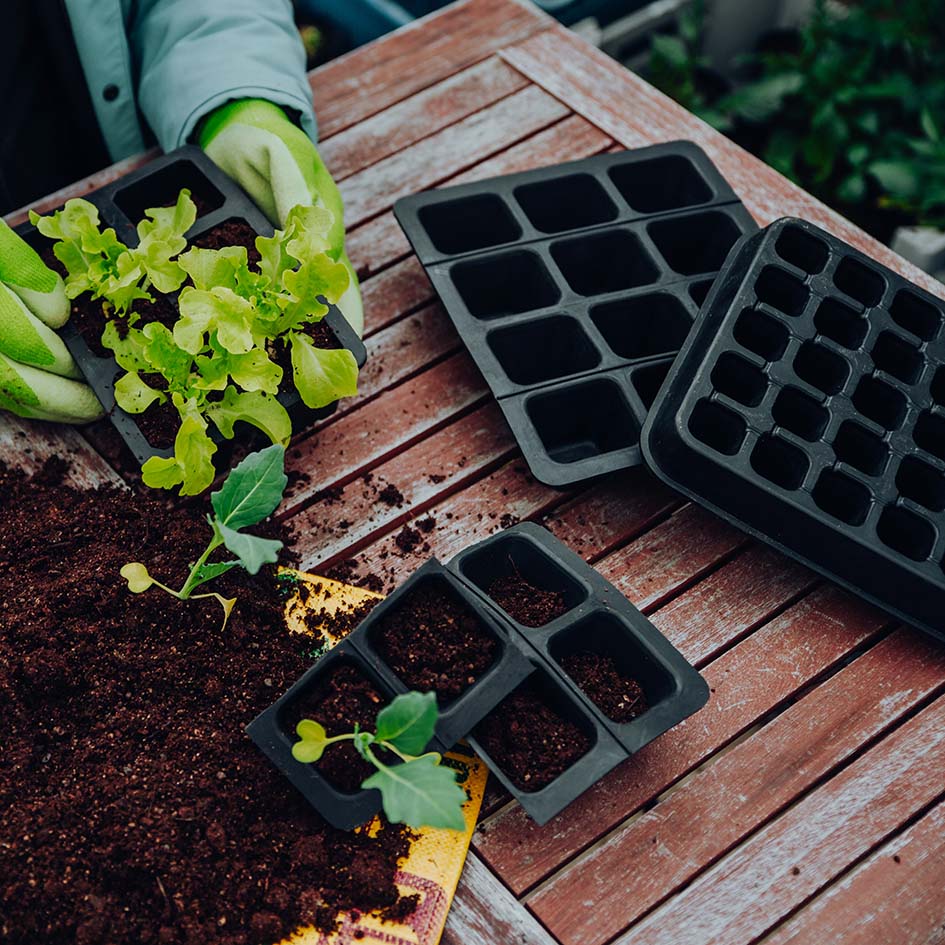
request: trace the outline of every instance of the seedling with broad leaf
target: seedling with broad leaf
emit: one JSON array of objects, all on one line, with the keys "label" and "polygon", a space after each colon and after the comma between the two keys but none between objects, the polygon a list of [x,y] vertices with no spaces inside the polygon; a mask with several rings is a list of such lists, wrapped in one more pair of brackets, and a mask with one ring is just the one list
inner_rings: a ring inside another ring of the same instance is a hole
[{"label": "seedling with broad leaf", "polygon": [[[236,600],[215,592],[193,593],[197,588],[238,566],[255,575],[265,563],[276,563],[283,542],[250,534],[242,530],[262,521],[278,507],[288,480],[284,472],[284,447],[272,445],[247,457],[230,472],[220,490],[211,494],[212,513],[206,517],[212,532],[207,548],[193,564],[186,580],[179,590],[174,590],[151,575],[144,563],[132,562],[123,566],[120,572],[132,593],[141,593],[155,586],[182,601],[194,598],[217,598],[224,610],[224,627]],[[237,557],[230,560],[210,562],[211,555],[222,546]]]},{"label": "seedling with broad leaf", "polygon": [[[362,731],[355,725],[352,732],[328,737],[323,725],[311,719],[301,719],[296,728],[299,739],[291,749],[296,761],[305,764],[318,762],[327,747],[339,742],[352,741],[359,754],[378,770],[362,783],[362,788],[380,790],[385,815],[390,822],[403,823],[414,828],[429,827],[461,830],[466,825],[461,807],[468,797],[457,782],[453,771],[441,764],[441,754],[424,751],[433,736],[438,716],[435,693],[411,692],[398,696],[378,713],[374,732]],[[400,763],[388,764],[380,757],[379,753],[390,753],[400,759]]]}]

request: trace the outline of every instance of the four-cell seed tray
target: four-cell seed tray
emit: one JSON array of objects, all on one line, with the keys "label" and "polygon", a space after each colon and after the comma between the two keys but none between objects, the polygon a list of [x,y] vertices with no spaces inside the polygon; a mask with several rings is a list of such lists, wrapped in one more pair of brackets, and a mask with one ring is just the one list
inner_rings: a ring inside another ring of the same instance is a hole
[{"label": "four-cell seed tray", "polygon": [[757,226],[702,149],[689,142],[678,142],[608,155],[411,196],[396,202],[395,213],[457,329],[495,395],[536,479],[559,488],[641,462],[639,435],[646,414],[731,246]]},{"label": "four-cell seed tray", "polygon": [[642,440],[646,461],[665,481],[725,518],[900,617],[945,640],[945,303],[809,222],[784,218],[739,245],[708,296],[698,321],[646,422]]}]

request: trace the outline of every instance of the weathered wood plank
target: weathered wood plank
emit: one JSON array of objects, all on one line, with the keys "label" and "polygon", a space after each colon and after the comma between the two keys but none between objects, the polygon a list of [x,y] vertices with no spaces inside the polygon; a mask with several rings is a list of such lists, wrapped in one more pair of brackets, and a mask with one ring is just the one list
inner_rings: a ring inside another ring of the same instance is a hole
[{"label": "weathered wood plank", "polygon": [[[614,833],[585,857],[565,869],[527,901],[530,908],[564,945],[600,945],[628,927],[803,794],[932,695],[945,688],[945,652],[911,631],[902,630],[880,643],[697,774],[653,808]],[[581,897],[568,896],[569,889],[581,889]]]},{"label": "weathered wood plank", "polygon": [[[649,745],[601,781],[543,827],[537,827],[518,806],[505,809],[484,824],[473,840],[476,849],[517,895],[523,893],[645,806],[763,716],[789,699],[888,625],[888,618],[831,586],[821,587],[702,669],[712,691],[708,706]],[[673,643],[685,628],[662,628]],[[691,660],[690,648],[699,644],[690,638],[682,653]],[[762,594],[761,610],[770,605]]]},{"label": "weathered wood plank", "polygon": [[704,945],[754,941],[844,870],[896,831],[901,824],[943,796],[941,759],[945,746],[945,698],[938,699],[780,817],[758,832],[616,941],[621,945],[674,945],[681,941],[694,941]]},{"label": "weathered wood plank", "polygon": [[665,141],[688,138],[703,147],[758,221],[764,225],[784,215],[800,216],[820,225],[939,296],[945,297],[945,286],[898,255],[736,144],[569,30],[557,27],[537,34],[499,53],[507,62],[628,148]]},{"label": "weathered wood plank", "polygon": [[876,945],[881,942],[902,945],[935,945],[945,940],[945,902],[942,879],[945,874],[945,802],[941,802],[905,831],[883,846],[843,878],[823,892],[799,913],[764,939],[764,945]]}]

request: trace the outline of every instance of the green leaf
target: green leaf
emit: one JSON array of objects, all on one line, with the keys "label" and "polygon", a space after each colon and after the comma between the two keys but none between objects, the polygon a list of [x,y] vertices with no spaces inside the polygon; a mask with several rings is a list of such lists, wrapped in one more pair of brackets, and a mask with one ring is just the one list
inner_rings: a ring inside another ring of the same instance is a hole
[{"label": "green leaf", "polygon": [[928,108],[923,108],[920,117],[920,124],[927,138],[934,142],[938,141],[940,137],[940,133],[933,116],[931,112]]},{"label": "green leaf", "polygon": [[141,593],[149,589],[154,584],[154,580],[150,575],[147,569],[143,564],[136,562],[131,562],[123,566],[120,570],[120,575],[127,581],[128,589],[133,593]]},{"label": "green leaf", "polygon": [[914,165],[904,161],[887,160],[872,162],[869,166],[869,171],[877,180],[882,188],[895,197],[904,198],[910,198],[916,196],[920,188],[921,182],[917,169]]},{"label": "green leaf", "polygon": [[291,420],[286,410],[276,398],[268,394],[256,391],[239,392],[231,386],[226,389],[223,399],[208,406],[207,415],[215,424],[225,437],[232,438],[234,434],[234,426],[236,422],[243,421],[255,426],[267,435],[273,443],[287,444],[291,435]]},{"label": "green leaf", "polygon": [[295,728],[300,740],[292,745],[292,754],[295,760],[301,763],[306,764],[317,762],[321,757],[328,741],[328,737],[325,728],[319,723],[309,719],[302,719]]},{"label": "green leaf", "polygon": [[669,34],[655,34],[651,41],[651,54],[663,59],[666,63],[677,68],[683,67],[688,63],[689,53],[685,42],[677,36]]},{"label": "green leaf", "polygon": [[212,460],[216,447],[207,435],[205,421],[192,413],[184,418],[175,439],[175,454],[171,457],[150,457],[142,467],[143,482],[150,487],[167,489],[180,485],[180,495],[197,495],[213,483],[215,472]]},{"label": "green leaf", "polygon": [[457,784],[454,771],[439,764],[437,756],[428,755],[400,764],[381,768],[361,784],[364,789],[377,788],[381,793],[384,812],[391,823],[403,823],[414,828],[428,827],[461,830],[466,826],[461,806],[466,800],[466,792]]},{"label": "green leaf", "polygon": [[193,355],[200,353],[205,343],[205,333],[215,331],[220,345],[231,353],[246,353],[254,347],[254,339],[251,328],[253,317],[253,306],[251,302],[238,296],[232,289],[220,286],[209,290],[202,290],[186,287],[181,293],[179,299],[180,317],[174,326],[173,335],[178,346]]},{"label": "green leaf", "polygon": [[205,564],[198,568],[194,580],[195,587],[214,579],[229,571],[241,563],[237,561],[225,561]]},{"label": "green leaf", "polygon": [[436,697],[435,693],[410,692],[398,696],[388,705],[380,711],[377,717],[375,737],[379,741],[388,742],[404,754],[416,756],[422,754],[433,736],[438,716]]},{"label": "green leaf", "polygon": [[849,203],[858,203],[865,198],[867,190],[867,185],[865,177],[862,174],[854,173],[845,178],[839,185],[837,189],[837,197],[842,201]]},{"label": "green leaf", "polygon": [[278,554],[283,546],[283,542],[272,539],[266,539],[236,530],[216,521],[215,525],[227,548],[238,557],[243,568],[251,574],[257,574],[264,563],[275,563],[278,559]]},{"label": "green leaf", "polygon": [[178,264],[190,277],[195,288],[199,290],[209,290],[216,286],[222,286],[235,290],[237,285],[237,272],[247,266],[247,251],[245,247],[225,247],[215,250],[193,247],[179,257]]},{"label": "green leaf", "polygon": [[768,120],[780,109],[785,98],[801,89],[804,83],[804,75],[799,72],[788,72],[771,76],[743,86],[725,98],[725,106],[749,122],[759,123]]},{"label": "green leaf", "polygon": [[147,340],[140,330],[133,328],[127,329],[124,338],[120,335],[117,322],[109,321],[106,325],[102,335],[102,344],[113,352],[119,365],[128,371],[148,370],[154,368],[145,353],[145,346]]},{"label": "green leaf", "polygon": [[155,389],[146,384],[136,372],[129,372],[122,376],[114,385],[115,401],[128,413],[137,414],[142,413],[155,402],[162,403],[166,402],[168,396],[161,391]]},{"label": "green leaf", "polygon": [[219,522],[233,529],[238,529],[257,524],[276,510],[289,480],[284,472],[285,449],[280,445],[273,445],[249,455],[232,469],[219,491],[211,493],[211,504]]},{"label": "green leaf", "polygon": [[291,359],[296,387],[304,403],[313,410],[324,407],[340,398],[357,394],[358,367],[353,355],[346,349],[324,349],[316,348],[310,337],[300,332],[291,332],[289,336],[291,345]]}]

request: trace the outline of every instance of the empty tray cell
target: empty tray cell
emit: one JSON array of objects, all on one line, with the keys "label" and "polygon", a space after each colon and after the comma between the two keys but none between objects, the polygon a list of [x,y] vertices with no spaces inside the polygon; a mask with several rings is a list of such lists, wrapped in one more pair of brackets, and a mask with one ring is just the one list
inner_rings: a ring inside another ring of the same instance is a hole
[{"label": "empty tray cell", "polygon": [[431,242],[442,254],[457,255],[513,241],[521,237],[521,229],[505,202],[496,194],[478,194],[438,203],[421,208],[418,212],[418,217]]},{"label": "empty tray cell", "polygon": [[474,734],[490,763],[503,772],[512,784],[524,792],[536,792],[546,787],[567,771],[591,750],[596,742],[596,731],[591,718],[583,713],[561,686],[545,670],[537,669],[497,706],[474,730]]},{"label": "empty tray cell", "polygon": [[715,390],[736,401],[747,406],[755,406],[761,402],[768,388],[768,380],[763,371],[737,355],[727,352],[720,357],[711,374],[711,382]]},{"label": "empty tray cell", "polygon": [[740,232],[731,218],[720,212],[708,212],[697,215],[660,221],[651,224],[648,229],[651,238],[670,267],[679,274],[691,275],[719,270],[731,248],[740,236]]},{"label": "empty tray cell", "polygon": [[637,369],[631,374],[631,381],[635,390],[646,408],[649,409],[655,401],[661,387],[669,371],[670,363],[651,365]]},{"label": "empty tray cell", "polygon": [[894,321],[907,331],[926,341],[930,341],[935,338],[941,325],[942,317],[942,312],[933,305],[907,290],[903,289],[898,292],[894,298],[890,307],[890,313]]},{"label": "empty tray cell", "polygon": [[802,314],[809,297],[809,292],[806,286],[794,276],[784,270],[774,266],[767,266],[762,271],[755,284],[754,291],[758,300],[788,315],[796,317]]},{"label": "empty tray cell", "polygon": [[794,361],[794,370],[798,377],[827,394],[834,394],[842,389],[850,373],[850,366],[841,356],[814,342],[805,342],[800,349]]},{"label": "empty tray cell", "polygon": [[608,170],[611,179],[629,205],[635,210],[642,213],[652,213],[699,205],[712,199],[712,191],[695,166],[686,158],[679,156],[667,156],[648,160],[618,165]]},{"label": "empty tray cell", "polygon": [[517,187],[514,192],[515,198],[536,229],[546,233],[556,233],[607,222],[616,218],[618,214],[617,207],[594,177],[588,174],[575,174]]},{"label": "empty tray cell", "polygon": [[536,384],[594,368],[599,364],[600,355],[577,321],[567,316],[557,315],[526,323],[498,329],[490,332],[487,339],[489,346],[507,375],[515,383],[525,385]]},{"label": "empty tray cell", "polygon": [[871,353],[872,359],[877,368],[908,384],[914,384],[921,374],[924,362],[921,353],[912,345],[892,332],[883,332],[876,341]]},{"label": "empty tray cell", "polygon": [[862,524],[868,515],[871,501],[871,493],[865,486],[844,473],[828,468],[820,475],[813,491],[813,497],[818,507],[830,515],[848,524],[856,526]]},{"label": "empty tray cell", "polygon": [[898,429],[905,418],[908,407],[908,402],[902,393],[876,377],[865,377],[859,383],[853,395],[853,404],[859,412],[888,430]]},{"label": "empty tray cell", "polygon": [[878,476],[885,470],[889,454],[889,448],[884,440],[855,421],[847,420],[842,423],[832,444],[834,452],[838,460],[855,468],[871,476]]},{"label": "empty tray cell", "polygon": [[420,581],[401,599],[396,607],[385,611],[370,627],[367,635],[372,646],[390,668],[407,687],[420,691],[435,690],[440,706],[448,705],[484,676],[501,655],[502,644],[493,631],[480,619],[472,608],[442,576],[432,575]]},{"label": "empty tray cell", "polygon": [[814,317],[814,324],[818,333],[851,350],[859,349],[868,331],[869,325],[867,319],[851,307],[832,297],[827,297],[820,303]]},{"label": "empty tray cell", "polygon": [[451,273],[453,282],[471,315],[484,320],[551,306],[558,301],[560,294],[541,260],[534,252],[518,250],[487,258],[464,261],[454,266]]},{"label": "empty tray cell", "polygon": [[789,225],[784,227],[775,244],[775,250],[782,259],[796,267],[810,274],[817,274],[823,270],[829,257],[828,245],[818,238],[808,233],[799,227]]},{"label": "empty tray cell", "polygon": [[532,396],[527,403],[526,410],[547,453],[553,461],[564,464],[573,463],[594,456],[632,447],[639,442],[640,427],[630,410],[619,387],[607,378],[595,378],[579,385]]},{"label": "empty tray cell", "polygon": [[658,278],[659,272],[637,237],[624,230],[613,230],[606,232],[597,232],[555,243],[551,249],[552,256],[571,287],[579,294],[589,296],[612,292],[652,283]]},{"label": "empty tray cell", "polygon": [[751,465],[758,474],[767,480],[787,490],[795,490],[801,485],[810,465],[808,457],[798,448],[776,436],[766,434],[759,439],[751,453]]},{"label": "empty tray cell", "polygon": [[929,557],[936,539],[936,532],[932,524],[910,510],[900,506],[889,506],[883,510],[877,525],[877,534],[884,544],[915,561],[924,561]]},{"label": "empty tray cell", "polygon": [[940,405],[945,405],[945,365],[939,368],[934,376],[930,386],[930,393],[933,400]]},{"label": "empty tray cell", "polygon": [[506,613],[520,624],[529,627],[541,627],[574,609],[587,598],[586,588],[566,571],[536,543],[519,535],[501,535],[479,550],[463,558],[461,564],[462,573]]},{"label": "empty tray cell", "polygon": [[152,174],[147,175],[127,186],[116,191],[113,199],[118,208],[134,223],[143,218],[146,208],[173,206],[177,201],[180,189],[187,188],[191,193],[191,197],[196,205],[198,217],[202,217],[224,205],[225,197],[192,161],[182,159],[171,163]]},{"label": "empty tray cell", "polygon": [[787,347],[790,336],[785,326],[770,316],[752,309],[746,309],[740,315],[733,329],[734,338],[738,344],[770,362],[776,362],[782,357]]},{"label": "empty tray cell", "polygon": [[625,624],[613,614],[597,610],[552,637],[549,649],[550,655],[602,713],[614,722],[626,724],[675,692],[674,678],[652,656]]},{"label": "empty tray cell", "polygon": [[935,512],[945,511],[945,474],[918,458],[910,456],[902,460],[897,473],[896,484],[901,494]]},{"label": "empty tray cell", "polygon": [[842,292],[866,306],[874,306],[881,300],[885,287],[885,280],[879,273],[855,259],[848,257],[844,257],[839,264],[834,274],[834,283]]},{"label": "empty tray cell", "polygon": [[715,281],[711,279],[690,283],[689,288],[689,295],[697,305],[701,306],[705,300],[714,282]]},{"label": "empty tray cell", "polygon": [[695,405],[688,422],[689,430],[698,440],[725,455],[734,455],[738,453],[745,439],[747,432],[747,424],[743,418],[726,407],[714,401],[703,399]]},{"label": "empty tray cell", "polygon": [[678,351],[685,339],[691,326],[690,317],[681,303],[673,296],[663,293],[655,293],[602,304],[591,309],[591,318],[609,346],[620,358],[639,359]]},{"label": "empty tray cell", "polygon": [[945,460],[945,421],[942,417],[927,411],[920,415],[916,423],[913,433],[913,439],[920,448],[940,459]]},{"label": "empty tray cell", "polygon": [[778,395],[772,407],[772,417],[776,423],[800,437],[811,442],[817,441],[826,429],[830,415],[826,408],[807,394],[794,387],[785,387]]}]

